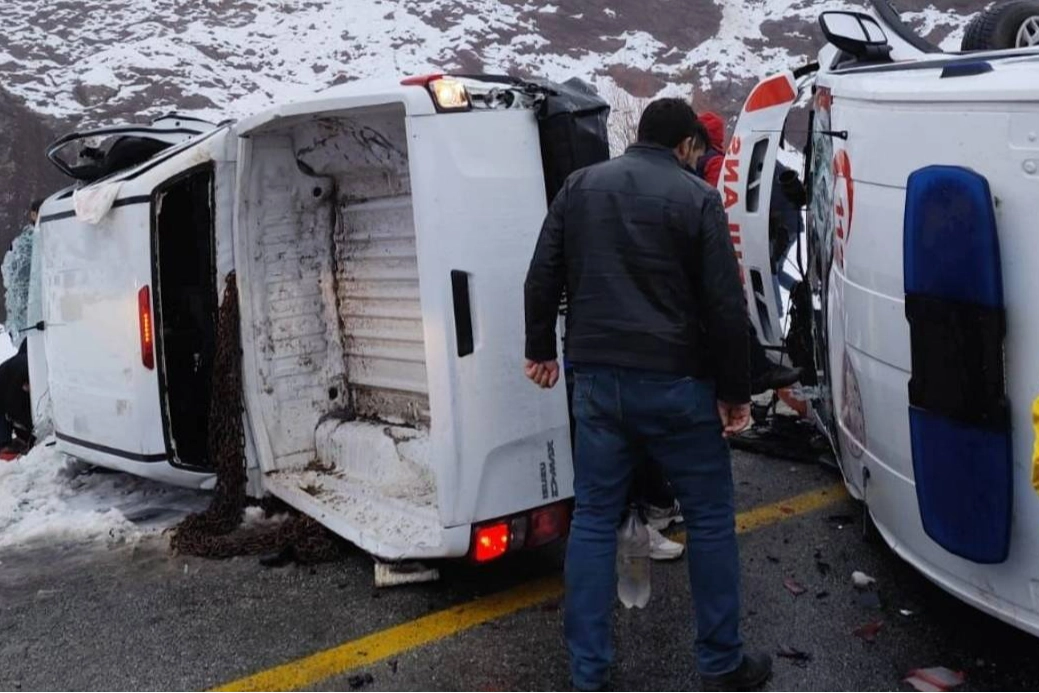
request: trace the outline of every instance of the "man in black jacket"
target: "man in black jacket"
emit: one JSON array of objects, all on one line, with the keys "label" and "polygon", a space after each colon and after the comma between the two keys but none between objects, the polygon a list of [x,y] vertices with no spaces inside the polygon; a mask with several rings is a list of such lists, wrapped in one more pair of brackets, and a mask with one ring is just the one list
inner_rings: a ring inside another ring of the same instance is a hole
[{"label": "man in black jacket", "polygon": [[767,655],[744,653],[739,631],[739,561],[735,534],[733,488],[729,451],[724,438],[748,425],[750,392],[746,306],[720,195],[681,167],[696,144],[697,118],[689,105],[680,99],[660,99],[649,105],[640,119],[638,141],[621,157],[574,172],[551,204],[526,278],[526,375],[541,387],[553,387],[559,376],[555,328],[558,306],[564,287],[568,298],[566,350],[575,372],[575,510],[567,556],[565,627],[574,685],[592,691],[605,685],[612,654],[611,625],[615,591],[617,534],[639,448],[661,465],[674,488],[687,522],[689,574],[696,607],[698,668],[706,688],[745,690],[765,683],[772,667]]}]

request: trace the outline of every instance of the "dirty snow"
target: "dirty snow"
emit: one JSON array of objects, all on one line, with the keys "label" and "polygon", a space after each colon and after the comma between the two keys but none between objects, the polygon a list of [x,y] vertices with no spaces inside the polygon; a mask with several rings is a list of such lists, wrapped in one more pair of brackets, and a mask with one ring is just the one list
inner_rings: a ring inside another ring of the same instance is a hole
[{"label": "dirty snow", "polygon": [[99,541],[109,543],[131,542],[159,532],[175,523],[187,513],[203,509],[209,501],[206,494],[149,481],[121,473],[103,472],[66,457],[53,447],[53,440],[45,440],[26,455],[11,462],[0,461],[0,549],[43,543]]}]

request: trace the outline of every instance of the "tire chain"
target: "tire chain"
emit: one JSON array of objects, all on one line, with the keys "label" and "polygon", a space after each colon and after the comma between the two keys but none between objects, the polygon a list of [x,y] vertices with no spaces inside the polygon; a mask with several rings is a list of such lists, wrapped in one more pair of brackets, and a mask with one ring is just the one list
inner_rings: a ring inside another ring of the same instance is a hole
[{"label": "tire chain", "polygon": [[217,480],[212,501],[205,511],[190,514],[169,531],[171,548],[177,553],[210,558],[227,558],[240,555],[277,554],[306,564],[334,560],[344,555],[345,542],[310,517],[299,514],[273,498],[262,499],[259,503],[268,516],[278,512],[288,512],[291,517],[272,527],[240,528],[246,506],[251,503],[246,494],[247,479],[244,448],[240,327],[236,275],[232,271],[227,278],[217,323],[217,339],[209,411],[208,456],[216,471]]}]

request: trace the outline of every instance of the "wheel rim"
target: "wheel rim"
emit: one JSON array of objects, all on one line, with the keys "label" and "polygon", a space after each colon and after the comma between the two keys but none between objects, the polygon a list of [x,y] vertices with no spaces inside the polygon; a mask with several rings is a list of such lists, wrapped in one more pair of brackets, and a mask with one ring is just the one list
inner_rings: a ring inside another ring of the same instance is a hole
[{"label": "wheel rim", "polygon": [[1039,46],[1039,16],[1032,16],[1022,22],[1017,33],[1016,42],[1016,47],[1020,48],[1033,47]]}]

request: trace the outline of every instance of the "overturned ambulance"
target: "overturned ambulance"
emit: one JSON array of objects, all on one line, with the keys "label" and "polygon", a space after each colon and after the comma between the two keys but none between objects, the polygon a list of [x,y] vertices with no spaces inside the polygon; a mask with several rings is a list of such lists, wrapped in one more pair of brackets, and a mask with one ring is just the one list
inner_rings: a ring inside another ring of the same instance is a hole
[{"label": "overturned ambulance", "polygon": [[524,380],[522,282],[547,202],[571,169],[607,157],[606,104],[580,82],[557,85],[488,77],[453,78],[436,75],[389,83],[354,83],[232,123],[212,124],[172,114],[146,126],[126,126],[73,134],[52,145],[49,157],[68,174],[88,181],[52,195],[42,208],[33,279],[40,306],[30,344],[32,389],[49,393],[49,411],[60,450],[91,463],[178,484],[211,489],[216,461],[206,455],[209,427],[229,424],[209,417],[219,300],[228,275],[235,274],[239,300],[244,441],[251,493],[275,495],[376,556],[386,559],[460,557],[489,560],[515,549],[541,545],[566,534],[573,483],[565,392],[532,387]]},{"label": "overturned ambulance", "polygon": [[[968,28],[962,51],[946,54],[913,33],[886,0],[874,0],[872,13],[824,12],[819,21],[828,42],[815,64],[763,79],[749,95],[729,147],[720,187],[728,207],[733,240],[740,257],[750,313],[762,341],[787,353],[810,373],[809,414],[833,444],[849,493],[862,500],[885,542],[925,576],[966,602],[1032,633],[1039,634],[1039,479],[1035,421],[1039,423],[1039,313],[1036,309],[1039,246],[1035,241],[1035,207],[1039,194],[1039,13],[1039,2],[1007,2],[980,13]],[[810,110],[804,174],[807,187],[807,246],[798,265],[804,281],[793,292],[786,330],[769,242],[770,182],[788,115],[803,94]]]}]

